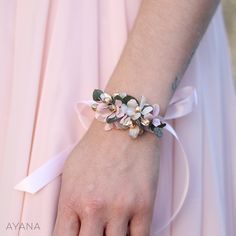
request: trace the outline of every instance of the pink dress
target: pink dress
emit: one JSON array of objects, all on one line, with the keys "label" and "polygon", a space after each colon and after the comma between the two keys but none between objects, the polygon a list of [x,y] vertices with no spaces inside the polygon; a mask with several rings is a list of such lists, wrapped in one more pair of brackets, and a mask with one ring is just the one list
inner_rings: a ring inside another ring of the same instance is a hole
[{"label": "pink dress", "polygon": [[[91,99],[91,91],[95,88],[104,88],[118,60],[139,8],[140,0],[101,1],[79,0],[71,0],[51,1],[47,0],[35,1],[27,0],[23,1],[1,0],[0,6],[0,145],[0,235],[6,236],[25,235],[50,236],[54,226],[61,178],[57,177],[37,193],[32,194],[15,190],[14,186],[56,154],[82,137],[86,130],[82,127],[73,108],[75,101]],[[172,136],[165,132],[162,142],[160,174],[153,218],[151,236],[236,236],[236,125],[236,100],[228,52],[228,46],[222,14],[221,6],[219,6],[180,84],[180,88],[187,85],[195,87],[198,95],[198,105],[192,113],[182,118],[174,120],[172,124],[183,144],[189,162],[190,172],[189,190],[182,208],[177,216],[164,230],[160,230],[178,208],[185,186],[185,173],[181,151]],[[19,223],[38,223],[40,229],[30,230],[9,228],[9,223]]]}]

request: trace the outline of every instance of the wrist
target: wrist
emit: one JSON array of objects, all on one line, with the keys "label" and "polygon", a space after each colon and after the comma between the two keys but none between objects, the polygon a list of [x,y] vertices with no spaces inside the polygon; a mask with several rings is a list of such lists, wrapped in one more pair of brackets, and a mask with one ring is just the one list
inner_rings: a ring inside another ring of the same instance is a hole
[{"label": "wrist", "polygon": [[165,115],[166,109],[169,101],[172,95],[171,90],[166,88],[165,86],[157,85],[154,82],[152,87],[149,83],[148,85],[144,79],[144,81],[139,77],[133,78],[133,76],[130,76],[128,81],[127,76],[117,74],[117,71],[111,78],[108,83],[104,90],[104,92],[109,93],[107,94],[112,94],[116,92],[124,92],[137,98],[141,98],[141,96],[145,96],[150,104],[154,104],[158,103],[160,107],[160,115],[163,116]]},{"label": "wrist", "polygon": [[154,146],[158,145],[159,141],[159,137],[158,139],[153,133],[148,132],[145,132],[141,135],[137,137],[139,138],[134,139],[128,135],[128,131],[127,130],[113,129],[106,131],[104,129],[104,123],[101,122],[94,119],[91,124],[86,134],[89,138],[93,138],[100,141],[97,142],[105,142],[114,143],[118,145],[126,144],[127,145],[140,145]]}]

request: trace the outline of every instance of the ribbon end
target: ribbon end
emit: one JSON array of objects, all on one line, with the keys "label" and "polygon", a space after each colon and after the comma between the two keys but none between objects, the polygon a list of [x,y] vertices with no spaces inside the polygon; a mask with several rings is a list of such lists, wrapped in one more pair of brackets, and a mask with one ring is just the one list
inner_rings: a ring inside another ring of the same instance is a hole
[{"label": "ribbon end", "polygon": [[18,191],[25,192],[32,194],[34,194],[38,191],[35,191],[29,188],[28,189],[26,185],[25,187],[23,182],[20,182],[20,183],[14,186],[14,190]]}]

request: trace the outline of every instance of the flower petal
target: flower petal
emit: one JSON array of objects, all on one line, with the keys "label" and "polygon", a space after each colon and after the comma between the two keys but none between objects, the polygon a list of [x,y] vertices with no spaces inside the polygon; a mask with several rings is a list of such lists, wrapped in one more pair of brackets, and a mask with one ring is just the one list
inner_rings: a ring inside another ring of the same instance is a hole
[{"label": "flower petal", "polygon": [[101,93],[100,96],[101,99],[104,99],[105,98],[105,94],[103,93]]},{"label": "flower petal", "polygon": [[146,103],[146,98],[143,96],[141,96],[140,107],[143,108],[143,107]]},{"label": "flower petal", "polygon": [[124,113],[120,111],[119,113],[116,113],[116,117],[120,118],[124,116],[125,114]]},{"label": "flower petal", "polygon": [[123,98],[127,96],[127,94],[123,92],[119,93],[119,95]]},{"label": "flower petal", "polygon": [[160,119],[156,118],[155,117],[152,121],[152,124],[156,127],[160,125],[161,124]]},{"label": "flower petal", "polygon": [[138,106],[138,104],[136,100],[135,99],[131,99],[127,102],[127,106],[130,107],[134,108]]},{"label": "flower petal", "polygon": [[117,129],[122,129],[124,127],[119,123],[121,122],[115,122],[113,123]]},{"label": "flower petal", "polygon": [[140,112],[144,115],[145,115],[149,113],[153,110],[153,107],[151,106],[147,106]]},{"label": "flower petal", "polygon": [[154,104],[153,107],[153,114],[154,116],[158,116],[160,111],[160,106],[158,104]]},{"label": "flower petal", "polygon": [[130,122],[131,124],[131,119],[132,118],[128,117],[126,118],[125,118],[122,124],[124,126],[129,126]]},{"label": "flower petal", "polygon": [[122,104],[120,108],[124,114],[125,112],[126,114],[126,112],[128,108],[125,104]]},{"label": "flower petal", "polygon": [[108,108],[107,104],[102,103],[98,103],[96,110],[99,111],[101,111]]},{"label": "flower petal", "polygon": [[131,117],[133,121],[134,120],[137,120],[141,115],[142,114],[138,112],[136,113]]},{"label": "flower petal", "polygon": [[119,107],[122,105],[122,101],[118,99],[115,100],[115,105]]},{"label": "flower petal", "polygon": [[[127,115],[125,115],[120,121],[120,122],[122,125],[127,117]],[[129,119],[131,118],[129,117],[128,117]]]},{"label": "flower petal", "polygon": [[140,130],[139,126],[136,125],[134,128],[130,128],[129,131],[129,136],[133,137],[131,138],[136,138],[138,135]]},{"label": "flower petal", "polygon": [[128,116],[132,116],[135,115],[135,111],[134,108],[132,108],[128,107],[126,111],[126,113]]},{"label": "flower petal", "polygon": [[108,124],[110,123],[106,123],[104,129],[107,131],[111,130],[113,128],[113,124],[112,123]]},{"label": "flower petal", "polygon": [[116,114],[115,113],[111,113],[109,116],[109,118],[115,118],[116,116]]},{"label": "flower petal", "polygon": [[154,117],[151,113],[148,113],[144,115],[144,119],[152,120]]}]

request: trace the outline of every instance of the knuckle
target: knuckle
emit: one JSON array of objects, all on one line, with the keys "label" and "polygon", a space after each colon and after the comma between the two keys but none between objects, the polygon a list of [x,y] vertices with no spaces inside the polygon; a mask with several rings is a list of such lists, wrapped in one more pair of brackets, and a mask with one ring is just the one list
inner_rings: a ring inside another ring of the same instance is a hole
[{"label": "knuckle", "polygon": [[74,216],[74,213],[72,208],[65,204],[61,204],[58,208],[58,215],[63,218],[70,218]]},{"label": "knuckle", "polygon": [[105,200],[102,198],[97,196],[93,196],[91,197],[87,197],[82,199],[81,202],[81,210],[83,215],[88,216],[93,216],[101,213],[104,209],[106,204],[105,205]]},{"label": "knuckle", "polygon": [[61,200],[62,204],[63,205],[68,208],[71,209],[72,209],[76,208],[78,200],[77,201],[78,197],[74,194],[66,194],[65,196],[61,196]]},{"label": "knuckle", "polygon": [[121,215],[128,211],[132,208],[132,202],[131,197],[130,199],[127,195],[125,196],[120,196],[114,201],[113,202],[111,205],[113,210],[113,213],[116,215]]},{"label": "knuckle", "polygon": [[119,204],[117,203],[113,205],[113,211],[114,215],[120,215],[122,214],[126,211],[127,207],[123,204]]},{"label": "knuckle", "polygon": [[72,212],[77,212],[77,211],[79,207],[79,203],[78,198],[76,195],[70,194],[66,194],[68,195],[61,195],[59,201],[58,212],[61,214],[69,217],[70,216],[74,213]]}]

